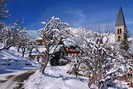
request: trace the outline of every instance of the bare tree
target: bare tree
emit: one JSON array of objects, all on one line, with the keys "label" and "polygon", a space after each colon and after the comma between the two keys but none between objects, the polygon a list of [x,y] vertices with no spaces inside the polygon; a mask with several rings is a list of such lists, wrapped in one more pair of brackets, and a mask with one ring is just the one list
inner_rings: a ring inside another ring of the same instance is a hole
[{"label": "bare tree", "polygon": [[45,27],[44,28],[41,32],[41,36],[43,40],[45,48],[46,48],[46,51],[43,58],[44,61],[42,62],[44,62],[41,68],[41,72],[44,73],[45,69],[46,68],[49,61],[52,56],[54,55],[55,51],[59,45],[61,40],[62,42],[63,41],[62,39],[68,38],[67,37],[69,33],[69,29],[68,31],[69,27],[69,25],[65,23],[58,18],[54,17],[50,18],[45,24]]},{"label": "bare tree", "polygon": [[[73,67],[75,68],[73,69],[77,68],[75,72],[83,71],[83,70],[89,74],[89,82],[88,86],[90,87],[93,83],[94,84],[99,87],[97,88],[102,88],[104,84],[110,80],[112,81],[116,76],[113,75],[117,75],[115,74],[119,73],[120,68],[115,68],[117,64],[118,65],[119,65],[123,62],[122,61],[119,57],[121,55],[118,49],[115,49],[114,45],[110,45],[108,42],[109,38],[104,35],[100,34],[97,34],[95,38],[96,39],[90,39],[83,36],[82,35],[80,40],[82,40],[83,45],[79,45],[79,46],[82,51],[81,55],[77,57],[74,63],[75,63]],[[112,70],[114,69],[112,68],[116,69],[115,71],[110,71]],[[85,68],[83,66],[87,67],[86,68],[86,71]],[[77,67],[74,66],[76,65]],[[106,41],[105,39],[106,37]]]},{"label": "bare tree", "polygon": [[[73,68],[72,68],[75,72],[76,76],[78,72],[84,70],[81,68],[83,64],[85,65],[86,69],[85,71],[87,71],[89,75],[89,81],[88,85],[90,88],[92,84],[93,84],[97,85],[99,89],[103,87],[107,82],[111,80],[112,82],[119,74],[120,73],[124,73],[124,72],[120,67],[124,65],[124,63],[129,63],[129,64],[133,63],[126,60],[125,59],[132,59],[131,56],[128,55],[130,54],[124,55],[123,55],[122,51],[116,48],[116,46],[108,42],[109,40],[108,36],[109,34],[105,36],[106,35],[95,33],[94,38],[93,36],[91,40],[87,35],[88,34],[83,34],[78,37],[71,34],[70,33],[68,29],[69,27],[69,25],[65,24],[58,18],[53,17],[45,23],[45,26],[43,30],[41,30],[41,36],[43,40],[46,51],[43,56],[43,60],[41,70],[41,71],[43,74],[51,57],[53,56],[56,49],[59,45],[60,41],[64,41],[68,38],[71,38],[71,40],[67,42],[72,42],[72,37],[73,39],[73,40],[77,45],[81,52],[81,55],[78,56],[73,58],[74,57],[70,57],[71,59],[75,59],[73,63]],[[51,54],[51,49],[54,49]],[[128,56],[130,57],[128,58],[127,56]],[[127,65],[124,66],[127,67]],[[115,71],[112,71],[113,70]]]},{"label": "bare tree", "polygon": [[14,23],[12,24],[14,25],[6,26],[2,29],[1,28],[0,35],[1,39],[1,43],[4,44],[3,48],[0,50],[6,49],[7,50],[11,47],[16,47],[18,51],[19,52],[21,48],[22,54],[23,57],[25,53],[28,46],[28,43],[30,40],[26,31],[25,28],[20,25],[16,23]]}]

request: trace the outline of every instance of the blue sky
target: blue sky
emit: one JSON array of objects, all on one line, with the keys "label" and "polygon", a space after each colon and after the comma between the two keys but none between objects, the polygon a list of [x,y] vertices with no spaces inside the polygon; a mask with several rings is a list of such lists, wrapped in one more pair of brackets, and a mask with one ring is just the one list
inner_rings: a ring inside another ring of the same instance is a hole
[{"label": "blue sky", "polygon": [[69,23],[75,26],[89,26],[92,24],[114,24],[116,17],[117,12],[118,10],[121,6],[123,7],[126,19],[126,21],[130,29],[132,29],[133,19],[133,11],[132,13],[133,5],[133,0],[8,0],[7,6],[11,15],[6,21],[7,23],[11,23],[14,21],[20,20],[20,21],[24,20],[24,26],[30,29],[36,29],[40,28],[41,24],[39,23],[43,20],[47,20],[47,19],[52,16],[56,16],[62,18],[63,20],[64,21]]}]

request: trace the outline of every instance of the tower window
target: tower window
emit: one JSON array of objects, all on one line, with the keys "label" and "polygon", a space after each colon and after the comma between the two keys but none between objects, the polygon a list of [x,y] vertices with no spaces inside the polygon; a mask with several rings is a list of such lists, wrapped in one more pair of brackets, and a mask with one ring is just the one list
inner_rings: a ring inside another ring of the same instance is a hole
[{"label": "tower window", "polygon": [[122,29],[119,29],[119,33],[121,34],[122,33]]},{"label": "tower window", "polygon": [[117,32],[117,34],[121,34],[122,33],[122,29],[118,29]]},{"label": "tower window", "polygon": [[118,41],[122,40],[121,39],[121,36],[118,36]]},{"label": "tower window", "polygon": [[119,34],[119,28],[117,31],[117,34]]}]

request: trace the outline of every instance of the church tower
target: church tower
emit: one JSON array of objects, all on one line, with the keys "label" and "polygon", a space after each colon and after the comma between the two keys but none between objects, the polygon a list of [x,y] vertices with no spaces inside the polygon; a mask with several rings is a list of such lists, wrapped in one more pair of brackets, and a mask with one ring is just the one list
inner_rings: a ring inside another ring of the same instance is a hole
[{"label": "church tower", "polygon": [[116,29],[115,37],[116,41],[120,41],[127,40],[127,27],[125,21],[124,14],[122,8],[120,8],[117,15],[115,27]]}]

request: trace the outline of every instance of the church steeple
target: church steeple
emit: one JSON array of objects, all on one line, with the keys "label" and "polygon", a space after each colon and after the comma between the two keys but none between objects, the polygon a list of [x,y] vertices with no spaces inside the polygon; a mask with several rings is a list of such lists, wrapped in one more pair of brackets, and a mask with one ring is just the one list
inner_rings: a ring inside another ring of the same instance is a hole
[{"label": "church steeple", "polygon": [[127,28],[124,15],[123,10],[124,9],[120,8],[117,15],[115,27],[116,27],[116,34],[115,32],[116,37],[115,35],[116,41],[121,41],[127,39]]},{"label": "church steeple", "polygon": [[115,26],[125,26],[126,27],[125,19],[124,16],[123,9],[121,7],[118,12],[116,22]]}]

